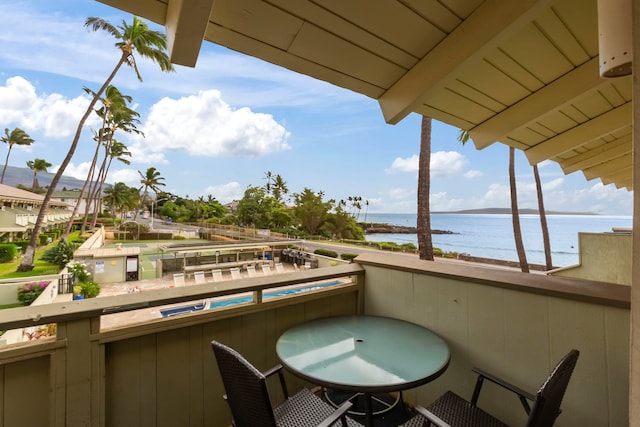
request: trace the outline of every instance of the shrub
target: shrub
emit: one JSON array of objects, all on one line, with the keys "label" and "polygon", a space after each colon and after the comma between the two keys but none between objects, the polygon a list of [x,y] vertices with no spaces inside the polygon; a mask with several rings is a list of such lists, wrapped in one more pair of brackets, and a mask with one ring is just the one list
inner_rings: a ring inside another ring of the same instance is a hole
[{"label": "shrub", "polygon": [[173,240],[184,240],[187,238],[184,236],[178,235],[174,235],[176,236],[173,236]]},{"label": "shrub", "polygon": [[0,262],[4,263],[13,261],[16,257],[18,253],[18,248],[15,244],[11,243],[5,244],[0,244]]},{"label": "shrub", "polygon": [[352,261],[356,256],[357,258],[358,254],[352,253],[343,253],[339,256],[344,260]]},{"label": "shrub", "polygon": [[90,281],[88,282],[82,282],[77,286],[80,286],[82,290],[82,294],[83,294],[85,298],[93,298],[97,296],[100,292],[100,285],[95,282]]},{"label": "shrub", "polygon": [[334,251],[320,248],[319,248],[314,251],[314,254],[325,256],[333,258],[337,258],[338,257],[338,253]]},{"label": "shrub", "polygon": [[64,240],[61,240],[57,245],[45,251],[41,258],[43,260],[62,268],[68,264],[73,258],[73,253],[75,249],[75,245]]},{"label": "shrub", "polygon": [[45,289],[48,286],[49,282],[43,281],[41,282],[33,282],[27,283],[23,285],[18,288],[18,300],[25,305],[31,305]]}]

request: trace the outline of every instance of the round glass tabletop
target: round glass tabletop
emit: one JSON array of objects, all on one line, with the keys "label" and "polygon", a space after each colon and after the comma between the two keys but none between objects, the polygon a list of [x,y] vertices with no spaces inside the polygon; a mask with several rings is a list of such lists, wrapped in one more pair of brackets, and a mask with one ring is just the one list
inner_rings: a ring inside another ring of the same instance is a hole
[{"label": "round glass tabletop", "polygon": [[450,354],[447,344],[438,335],[426,328],[412,323],[396,319],[372,316],[344,316],[319,319],[298,325],[286,331],[279,339],[276,346],[277,355],[284,366],[295,374],[311,382],[325,387],[366,392],[379,392],[403,390],[427,383],[441,375],[448,367]]}]

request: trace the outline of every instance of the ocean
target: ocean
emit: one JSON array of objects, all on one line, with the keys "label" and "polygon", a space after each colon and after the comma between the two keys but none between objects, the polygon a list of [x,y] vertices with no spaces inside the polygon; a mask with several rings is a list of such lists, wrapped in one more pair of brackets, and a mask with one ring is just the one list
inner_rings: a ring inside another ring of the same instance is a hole
[{"label": "ocean", "polygon": [[[514,240],[511,215],[499,214],[467,214],[439,213],[431,215],[432,229],[450,231],[455,234],[432,234],[433,246],[448,252],[468,253],[473,256],[513,261],[518,261]],[[579,262],[578,247],[578,232],[609,232],[614,228],[632,228],[632,216],[569,215],[547,215],[553,265],[558,267],[574,265]],[[520,215],[520,222],[528,263],[544,264],[544,250],[539,215]],[[368,213],[365,218],[362,213],[359,221],[369,223],[382,223],[405,226],[416,226],[416,214],[392,214]],[[418,245],[416,234],[370,234],[365,236],[368,241],[386,241],[400,244],[411,243]]]}]

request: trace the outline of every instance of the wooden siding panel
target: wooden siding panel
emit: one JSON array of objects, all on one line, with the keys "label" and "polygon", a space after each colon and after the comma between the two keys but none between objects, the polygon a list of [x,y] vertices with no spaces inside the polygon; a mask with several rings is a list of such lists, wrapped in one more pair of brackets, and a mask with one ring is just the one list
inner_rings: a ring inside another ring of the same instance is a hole
[{"label": "wooden siding panel", "polygon": [[157,334],[157,423],[158,427],[189,426],[189,401],[191,397],[188,392],[189,388],[189,367],[190,359],[189,355],[190,341],[187,329],[182,328]]},{"label": "wooden siding panel", "polygon": [[[629,397],[629,377],[628,362],[630,358],[629,346],[630,314],[628,310],[613,308],[605,308],[605,328],[607,375],[607,379],[608,399],[607,406],[611,408],[615,408],[619,402],[627,401]],[[624,426],[629,425],[629,414],[625,411],[609,411],[609,419],[608,421],[610,426]]]},{"label": "wooden siding panel", "polygon": [[[106,359],[106,365],[105,370],[107,379],[106,383],[105,404],[107,408],[115,408],[116,410],[106,412],[106,427],[116,427],[128,424],[142,426],[148,426],[153,425],[143,421],[142,414],[150,410],[149,400],[144,398],[146,385],[144,380],[149,377],[145,374],[145,365],[140,361],[141,339],[130,339],[107,344],[105,349]],[[155,349],[155,344],[148,349]],[[152,398],[156,398],[154,392]],[[144,340],[148,344],[148,340]]]},{"label": "wooden siding panel", "polygon": [[50,358],[45,356],[16,362],[3,367],[4,385],[2,402],[3,410],[2,422],[4,426],[39,427],[50,425],[50,391],[48,378],[50,374]]}]

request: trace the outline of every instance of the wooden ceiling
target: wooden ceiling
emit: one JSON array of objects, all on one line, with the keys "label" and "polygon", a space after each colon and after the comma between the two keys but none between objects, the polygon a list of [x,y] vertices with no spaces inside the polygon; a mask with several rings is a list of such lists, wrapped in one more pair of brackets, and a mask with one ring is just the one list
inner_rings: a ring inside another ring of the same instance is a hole
[{"label": "wooden ceiling", "polygon": [[603,183],[632,189],[632,103],[631,76],[605,80],[599,76],[597,2],[592,0],[263,0],[99,0],[104,3],[166,26],[172,62],[194,67],[203,39],[377,99],[387,123],[396,123],[413,111],[468,131],[476,147],[480,149],[497,142],[523,150],[532,165],[548,159],[558,162],[566,174],[581,170],[587,179],[599,178]]}]

